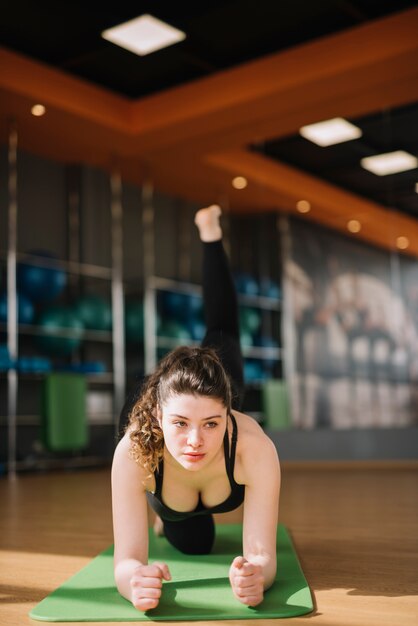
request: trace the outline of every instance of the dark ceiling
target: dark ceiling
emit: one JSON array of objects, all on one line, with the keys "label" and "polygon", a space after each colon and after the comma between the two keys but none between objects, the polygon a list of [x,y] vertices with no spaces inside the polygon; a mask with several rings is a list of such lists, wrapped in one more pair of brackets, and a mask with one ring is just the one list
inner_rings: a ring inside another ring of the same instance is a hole
[{"label": "dark ceiling", "polygon": [[[0,45],[123,95],[135,99],[195,80],[284,49],[416,6],[416,2],[405,0],[320,0],[244,0],[184,2],[180,1],[118,2],[113,6],[104,6],[98,10],[90,2],[38,2],[17,0],[3,4],[0,25]],[[402,149],[418,155],[418,104],[396,110],[384,110],[358,120],[350,120],[364,131],[361,139],[323,149],[298,136],[274,140],[253,148],[342,187],[418,218],[417,170],[379,178],[359,167],[360,158],[381,152]],[[144,57],[137,56],[102,39],[100,35],[103,30],[143,14],[149,13],[186,32],[187,36],[184,41]]]},{"label": "dark ceiling", "polygon": [[[169,88],[263,56],[415,6],[416,2],[409,0],[283,0],[171,1],[152,0],[147,2],[118,1],[114,6],[103,5],[99,11],[93,2],[78,2],[17,0],[3,4],[0,25],[0,44],[11,49],[129,97],[137,98]],[[187,33],[185,41],[143,57],[139,57],[101,38],[101,31],[136,17],[147,12]]]}]

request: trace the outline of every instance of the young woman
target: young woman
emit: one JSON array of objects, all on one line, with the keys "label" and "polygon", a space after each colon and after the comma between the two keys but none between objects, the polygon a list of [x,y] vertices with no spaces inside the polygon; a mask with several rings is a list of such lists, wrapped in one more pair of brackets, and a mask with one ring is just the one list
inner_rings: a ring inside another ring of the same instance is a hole
[{"label": "young woman", "polygon": [[123,411],[129,415],[129,425],[115,452],[112,470],[112,492],[115,552],[115,580],[120,594],[132,602],[138,610],[145,611],[156,607],[163,592],[163,580],[172,580],[167,564],[160,562],[148,563],[148,527],[147,506],[148,502],[158,515],[156,526],[177,549],[190,554],[206,554],[211,551],[215,535],[213,514],[232,510],[243,504],[243,554],[235,557],[229,569],[229,578],[233,594],[243,604],[255,606],[262,602],[264,593],[274,580],[276,572],[276,533],[280,484],[280,468],[275,446],[253,419],[239,411],[243,389],[243,378],[236,293],[222,244],[219,207],[213,205],[198,212],[195,219],[203,245],[203,294],[207,331],[202,347],[180,347],[164,357],[141,391],[135,394]]}]

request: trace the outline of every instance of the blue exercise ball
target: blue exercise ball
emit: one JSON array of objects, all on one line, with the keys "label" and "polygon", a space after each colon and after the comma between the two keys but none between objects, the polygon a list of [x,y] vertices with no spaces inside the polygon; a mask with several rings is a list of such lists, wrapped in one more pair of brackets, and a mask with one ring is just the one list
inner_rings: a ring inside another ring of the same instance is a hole
[{"label": "blue exercise ball", "polygon": [[[18,321],[21,324],[31,324],[33,321],[35,313],[34,307],[32,301],[25,295],[19,292],[17,295]],[[7,293],[3,293],[0,297],[0,322],[6,323],[8,318],[7,311],[7,306],[8,302]]]},{"label": "blue exercise ball", "polygon": [[187,320],[189,313],[189,297],[187,294],[176,292],[166,291],[161,293],[161,308],[163,316],[173,320],[182,321]]},{"label": "blue exercise ball", "polygon": [[260,295],[268,297],[278,299],[281,297],[281,290],[279,286],[275,281],[268,277],[263,277],[260,282]]},{"label": "blue exercise ball", "polygon": [[246,359],[244,363],[244,378],[246,382],[257,382],[262,380],[266,377],[262,367],[260,361],[253,359]]},{"label": "blue exercise ball", "polygon": [[257,281],[254,277],[247,273],[236,273],[234,277],[235,284],[237,292],[244,295],[255,296],[259,294],[259,286]]},{"label": "blue exercise ball", "polygon": [[[64,356],[72,354],[81,344],[84,328],[83,324],[73,310],[63,307],[55,307],[51,309],[43,311],[37,321],[43,333],[35,338],[40,349],[49,354],[59,356]],[[68,331],[69,336],[63,336],[63,332]]]},{"label": "blue exercise ball", "polygon": [[86,295],[79,298],[74,305],[74,311],[82,322],[85,328],[107,331],[111,329],[112,325],[112,312],[110,303],[103,298],[95,295]]},{"label": "blue exercise ball", "polygon": [[23,293],[35,302],[49,302],[57,298],[63,291],[67,283],[67,274],[61,269],[54,266],[54,259],[56,262],[56,257],[49,253],[44,251],[33,251],[29,254],[43,258],[51,262],[51,265],[47,267],[27,262],[19,263],[17,269],[17,283],[19,291]]},{"label": "blue exercise ball", "polygon": [[187,325],[187,329],[190,333],[191,337],[194,341],[202,341],[205,335],[206,331],[206,326],[204,322],[199,319],[191,319]]}]

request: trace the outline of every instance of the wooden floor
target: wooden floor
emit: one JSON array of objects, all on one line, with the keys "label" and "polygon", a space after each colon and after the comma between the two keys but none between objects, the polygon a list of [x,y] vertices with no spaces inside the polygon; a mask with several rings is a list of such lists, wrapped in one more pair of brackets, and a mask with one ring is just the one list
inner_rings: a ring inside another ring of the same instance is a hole
[{"label": "wooden floor", "polygon": [[[296,626],[312,622],[317,626],[414,626],[418,618],[418,470],[413,467],[372,468],[352,466],[284,466],[280,519],[289,527],[314,597],[315,609],[312,615],[285,620]],[[14,480],[0,479],[0,624],[9,626],[35,624],[28,616],[29,610],[50,592],[112,542],[110,504],[109,471],[104,470],[35,475],[23,475]],[[230,514],[219,517],[219,521],[237,521],[237,517]],[[256,620],[254,624],[277,624],[277,620]],[[199,622],[209,626],[215,622]]]}]

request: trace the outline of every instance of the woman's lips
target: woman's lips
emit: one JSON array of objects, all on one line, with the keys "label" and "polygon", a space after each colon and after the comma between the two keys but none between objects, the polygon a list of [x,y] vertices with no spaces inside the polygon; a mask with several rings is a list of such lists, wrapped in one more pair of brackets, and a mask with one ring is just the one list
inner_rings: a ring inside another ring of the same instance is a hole
[{"label": "woman's lips", "polygon": [[184,456],[189,460],[193,462],[201,460],[205,455],[204,453],[184,453]]}]

